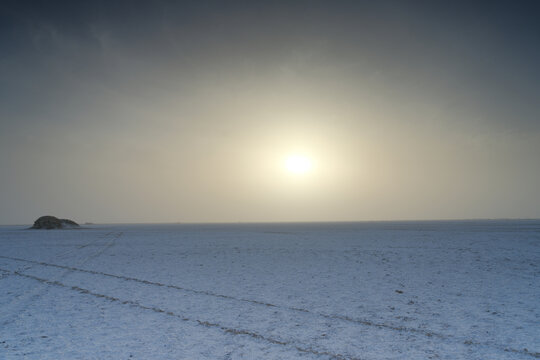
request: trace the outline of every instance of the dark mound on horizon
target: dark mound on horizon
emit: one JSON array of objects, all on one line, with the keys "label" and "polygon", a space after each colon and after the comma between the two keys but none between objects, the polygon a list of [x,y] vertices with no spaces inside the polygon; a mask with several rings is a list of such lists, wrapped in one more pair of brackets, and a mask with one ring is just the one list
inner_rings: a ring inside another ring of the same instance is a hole
[{"label": "dark mound on horizon", "polygon": [[58,229],[71,228],[80,227],[77,223],[71,220],[67,219],[60,219],[53,216],[42,216],[35,221],[33,225],[30,229]]}]

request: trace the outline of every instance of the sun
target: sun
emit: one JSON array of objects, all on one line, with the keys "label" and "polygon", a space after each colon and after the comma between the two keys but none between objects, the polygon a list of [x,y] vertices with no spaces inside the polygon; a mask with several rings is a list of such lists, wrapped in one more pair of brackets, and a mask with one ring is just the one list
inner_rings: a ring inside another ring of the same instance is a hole
[{"label": "sun", "polygon": [[302,174],[306,173],[310,171],[312,167],[312,161],[307,157],[299,155],[292,155],[287,157],[285,161],[285,166],[288,171],[294,174]]}]

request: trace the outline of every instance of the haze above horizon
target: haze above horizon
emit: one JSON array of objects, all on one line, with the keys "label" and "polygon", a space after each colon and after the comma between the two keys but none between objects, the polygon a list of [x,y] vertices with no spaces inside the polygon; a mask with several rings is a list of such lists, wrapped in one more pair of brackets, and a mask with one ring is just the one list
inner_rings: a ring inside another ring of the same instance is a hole
[{"label": "haze above horizon", "polygon": [[0,224],[27,224],[46,214],[99,223],[200,222],[358,221],[514,218],[540,219],[540,48],[540,24],[536,19],[538,5],[531,1],[516,2],[322,1],[186,1],[72,2],[6,1],[0,11]]}]

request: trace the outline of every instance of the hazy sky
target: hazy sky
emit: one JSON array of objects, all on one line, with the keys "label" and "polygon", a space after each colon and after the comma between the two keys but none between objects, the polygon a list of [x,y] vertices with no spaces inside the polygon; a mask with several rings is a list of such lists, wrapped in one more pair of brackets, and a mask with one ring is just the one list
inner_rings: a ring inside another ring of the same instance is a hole
[{"label": "hazy sky", "polygon": [[[2,1],[0,23],[0,224],[30,223],[41,215],[50,214],[85,222],[304,221],[482,218],[516,217],[540,218],[540,26],[537,2],[400,1],[85,1]],[[312,161],[312,168],[302,175],[289,172],[284,164],[288,156],[301,155]]]}]

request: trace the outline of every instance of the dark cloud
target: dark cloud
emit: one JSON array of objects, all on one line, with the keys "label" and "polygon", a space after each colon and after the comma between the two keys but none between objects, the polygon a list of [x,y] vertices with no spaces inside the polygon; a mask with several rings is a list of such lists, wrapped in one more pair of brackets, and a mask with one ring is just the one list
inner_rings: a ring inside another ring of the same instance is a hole
[{"label": "dark cloud", "polygon": [[[404,87],[421,86],[444,97],[449,97],[448,103],[467,106],[473,101],[492,122],[509,126],[536,125],[538,117],[537,103],[540,83],[540,73],[536,64],[540,63],[540,48],[535,43],[540,34],[536,2],[488,2],[388,1],[376,2],[342,1],[257,2],[183,1],[100,1],[84,2],[62,1],[12,1],[5,4],[2,11],[2,91],[10,103],[17,103],[17,98],[28,97],[39,103],[34,92],[55,92],[49,84],[54,84],[60,96],[68,95],[76,82],[98,80],[115,87],[115,80],[120,82],[140,77],[145,84],[149,72],[166,80],[170,75],[209,70],[217,62],[221,68],[255,66],[263,70],[267,67],[281,66],[297,54],[310,53],[312,63],[322,66],[340,67],[352,72],[373,71],[402,83]],[[3,108],[14,107],[3,100]]]}]

